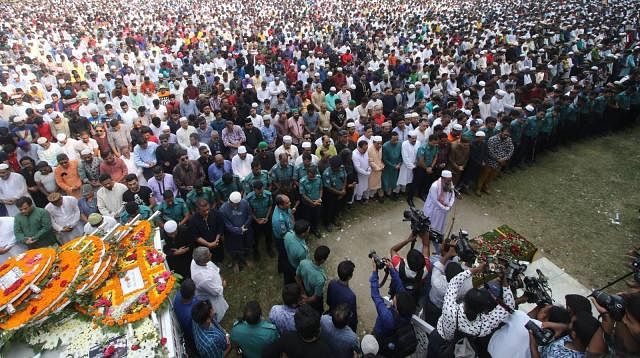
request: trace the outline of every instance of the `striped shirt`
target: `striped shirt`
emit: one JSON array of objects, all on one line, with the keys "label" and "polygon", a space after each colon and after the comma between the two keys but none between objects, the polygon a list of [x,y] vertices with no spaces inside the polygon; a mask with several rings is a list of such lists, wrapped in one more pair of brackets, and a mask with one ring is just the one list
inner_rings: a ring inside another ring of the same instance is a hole
[{"label": "striped shirt", "polygon": [[212,321],[211,326],[207,327],[203,327],[192,321],[193,332],[193,336],[197,351],[202,358],[222,358],[227,345],[225,333],[220,325],[216,321]]}]

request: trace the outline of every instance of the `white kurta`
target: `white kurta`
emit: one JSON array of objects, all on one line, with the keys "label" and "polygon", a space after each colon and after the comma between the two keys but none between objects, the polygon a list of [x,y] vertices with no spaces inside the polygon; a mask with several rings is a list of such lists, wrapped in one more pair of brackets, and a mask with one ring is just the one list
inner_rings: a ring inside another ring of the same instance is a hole
[{"label": "white kurta", "polygon": [[417,151],[419,147],[419,142],[416,141],[416,144],[412,145],[408,139],[402,143],[402,163],[400,168],[399,173],[397,184],[400,185],[406,185],[412,183],[413,177],[413,170],[416,165],[416,157]]},{"label": "white kurta", "polygon": [[244,160],[238,155],[234,156],[231,161],[233,174],[238,176],[242,182],[247,175],[251,174],[251,165],[253,161],[253,155],[247,153]]},{"label": "white kurta", "polygon": [[357,149],[352,152],[352,159],[354,167],[358,175],[358,183],[355,189],[355,196],[356,200],[361,200],[363,195],[368,189],[368,180],[371,173],[371,168],[369,164],[368,152],[362,153]]},{"label": "white kurta", "polygon": [[211,303],[214,309],[216,322],[220,322],[223,318],[229,306],[223,295],[224,289],[222,279],[219,273],[219,269],[213,262],[208,262],[206,266],[201,266],[197,264],[192,260],[190,268],[191,277],[196,286],[196,295],[208,299]]},{"label": "white kurta", "polygon": [[431,186],[426,200],[423,209],[424,214],[430,219],[431,224],[431,228],[442,234],[444,234],[446,222],[447,222],[447,216],[455,200],[455,195],[453,191],[449,192],[444,192],[442,196],[443,198],[442,202],[439,201],[439,197],[442,190],[441,187],[441,179],[437,179]]},{"label": "white kurta", "polygon": [[[20,174],[12,172],[6,180],[0,179],[0,200],[13,200],[14,202],[22,196],[26,196],[30,197],[27,190],[27,186],[24,177]],[[19,210],[15,204],[5,204],[8,214],[8,216],[15,217],[19,212]]]},{"label": "white kurta", "polygon": [[[77,199],[71,196],[62,196],[62,205],[59,207],[49,203],[45,206],[45,210],[50,213],[52,226],[58,236],[60,242],[64,244],[74,238],[83,234],[83,227],[80,221],[80,212]],[[63,227],[70,227],[73,229],[68,232],[63,232]]]}]

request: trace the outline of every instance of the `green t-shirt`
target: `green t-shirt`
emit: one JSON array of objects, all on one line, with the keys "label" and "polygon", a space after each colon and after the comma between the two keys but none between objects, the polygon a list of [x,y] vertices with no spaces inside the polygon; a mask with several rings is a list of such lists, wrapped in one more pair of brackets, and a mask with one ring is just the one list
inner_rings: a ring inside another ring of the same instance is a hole
[{"label": "green t-shirt", "polygon": [[265,347],[269,345],[278,339],[279,335],[275,325],[272,323],[264,320],[254,325],[249,324],[245,321],[235,322],[230,334],[230,340],[236,344],[242,349],[243,357],[248,358],[260,358]]},{"label": "green t-shirt", "polygon": [[305,290],[308,296],[314,295],[319,297],[323,296],[324,285],[326,281],[326,274],[325,270],[308,259],[305,259],[300,262],[296,271],[296,274],[303,282]]},{"label": "green t-shirt", "polygon": [[305,241],[297,236],[294,232],[290,231],[284,235],[284,245],[288,260],[291,265],[296,270],[302,260],[307,259],[309,251],[308,247]]},{"label": "green t-shirt", "polygon": [[269,211],[269,207],[273,204],[272,197],[272,193],[267,190],[263,190],[262,196],[258,196],[254,191],[250,192],[245,198],[249,204],[256,218],[266,218]]}]

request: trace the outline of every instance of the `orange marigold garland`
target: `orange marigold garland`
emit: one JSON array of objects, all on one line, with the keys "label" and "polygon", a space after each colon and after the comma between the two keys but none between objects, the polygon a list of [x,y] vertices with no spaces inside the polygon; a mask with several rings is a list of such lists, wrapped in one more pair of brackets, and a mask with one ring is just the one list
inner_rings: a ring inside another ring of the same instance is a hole
[{"label": "orange marigold garland", "polygon": [[29,301],[28,305],[23,309],[14,313],[4,322],[0,322],[0,328],[6,330],[13,330],[18,329],[32,321],[42,318],[43,314],[47,312],[60,301],[64,299],[70,288],[78,276],[81,268],[80,261],[80,254],[75,251],[62,251],[59,256],[59,263],[50,279],[42,289],[38,296]]},{"label": "orange marigold garland", "polygon": [[[163,254],[151,247],[142,246],[136,248],[132,248],[119,258],[116,272],[112,274],[102,287],[94,292],[94,304],[90,307],[80,307],[79,311],[93,315],[100,323],[111,326],[135,322],[150,315],[152,311],[156,311],[166,299],[173,288],[176,281],[174,276],[166,268]],[[142,281],[125,293],[122,286],[122,281],[135,280],[137,276]]]},{"label": "orange marigold garland", "polygon": [[[136,226],[132,228],[130,232],[122,238],[118,244],[118,248],[126,250],[136,247],[145,245],[150,244],[152,228],[150,222],[146,220],[141,220]],[[127,226],[123,226],[117,230],[117,232],[126,230],[131,229]]]},{"label": "orange marigold garland", "polygon": [[42,277],[48,273],[51,269],[55,260],[56,254],[55,249],[49,248],[42,248],[27,251],[19,255],[9,258],[0,268],[0,278],[8,275],[12,275],[11,271],[19,277],[5,287],[0,286],[0,310],[11,307],[10,304],[25,299],[27,295],[31,295],[33,290],[29,291],[32,284],[36,283]]}]

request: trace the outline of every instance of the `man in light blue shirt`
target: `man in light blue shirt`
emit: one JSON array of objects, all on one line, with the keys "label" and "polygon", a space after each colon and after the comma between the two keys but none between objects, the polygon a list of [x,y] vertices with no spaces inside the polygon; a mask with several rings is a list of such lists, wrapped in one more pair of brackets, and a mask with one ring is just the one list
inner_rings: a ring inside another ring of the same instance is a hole
[{"label": "man in light blue shirt", "polygon": [[147,137],[144,134],[139,141],[141,142],[134,147],[133,156],[134,162],[136,166],[143,169],[143,175],[148,181],[153,175],[152,169],[157,163],[155,151],[158,146],[158,144],[148,141]]}]

